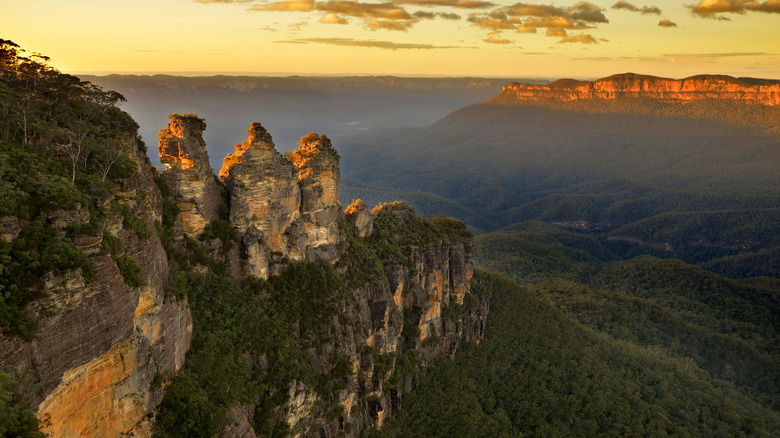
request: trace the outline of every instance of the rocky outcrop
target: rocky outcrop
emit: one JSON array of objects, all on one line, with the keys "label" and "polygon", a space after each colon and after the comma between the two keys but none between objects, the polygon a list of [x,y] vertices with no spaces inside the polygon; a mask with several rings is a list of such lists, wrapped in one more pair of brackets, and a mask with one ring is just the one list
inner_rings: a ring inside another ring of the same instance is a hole
[{"label": "rocky outcrop", "polygon": [[736,100],[744,102],[772,106],[780,106],[780,81],[748,78],[737,78],[719,75],[700,75],[678,80],[630,73],[626,73],[603,78],[592,82],[563,79],[544,85],[516,83],[511,83],[504,87],[497,100],[512,99],[521,102],[558,101],[571,101],[587,99],[604,99],[643,98],[667,101],[690,101],[708,99]]},{"label": "rocky outcrop", "polygon": [[219,216],[218,208],[221,202],[221,189],[215,180],[213,171],[211,167],[202,134],[206,127],[205,122],[196,116],[187,114],[171,114],[167,127],[161,130],[158,135],[160,160],[167,167],[161,174],[173,192],[181,213],[183,233],[190,236],[200,235],[207,225],[217,220]]},{"label": "rocky outcrop", "polygon": [[[38,317],[34,338],[29,342],[13,337],[0,337],[0,364],[30,370],[41,385],[30,388],[28,394],[44,424],[43,430],[51,437],[97,437],[122,435],[149,436],[148,414],[161,402],[164,387],[183,364],[192,333],[192,324],[187,300],[175,301],[166,300],[164,291],[169,275],[167,256],[156,234],[151,233],[143,238],[123,226],[122,216],[114,214],[105,219],[104,229],[122,242],[123,255],[136,261],[142,272],[143,286],[131,287],[124,280],[113,258],[100,251],[102,236],[82,236],[74,240],[95,268],[89,282],[80,270],[49,276],[39,285],[42,298],[31,303],[23,310]],[[141,170],[130,178],[115,181],[118,187],[112,201],[127,207],[151,231],[162,212],[162,200],[152,177],[151,166],[142,151],[134,150],[134,156]],[[49,216],[51,226],[82,222],[89,217],[80,208],[70,212],[58,211]]]},{"label": "rocky outcrop", "polygon": [[373,221],[374,217],[362,199],[356,199],[345,210],[346,218],[355,225],[358,232],[359,237],[367,237],[373,232]]},{"label": "rocky outcrop", "polygon": [[[300,147],[285,157],[298,168],[299,186],[301,193],[301,217],[303,221],[307,239],[306,245],[310,252],[308,259],[315,259],[324,252],[310,253],[323,246],[331,248],[339,242],[339,234],[336,220],[339,215],[341,207],[338,198],[338,186],[340,179],[339,161],[340,157],[330,141],[326,136],[312,133],[300,139]],[[333,256],[325,257],[333,261]]]},{"label": "rocky outcrop", "polygon": [[220,175],[230,194],[230,222],[240,233],[248,260],[248,274],[256,278],[264,278],[282,268],[284,258],[294,261],[323,259],[333,261],[337,258],[335,245],[339,240],[337,222],[340,210],[337,187],[340,177],[338,155],[327,137],[311,134],[301,140],[301,147],[286,158],[277,151],[270,135],[259,123],[252,123],[246,141],[235,146],[235,152],[224,159]]},{"label": "rocky outcrop", "polygon": [[[484,336],[488,303],[481,298],[470,295],[469,282],[473,273],[472,259],[475,254],[473,238],[462,223],[453,220],[432,225],[430,220],[419,218],[408,205],[402,203],[380,204],[369,214],[363,206],[357,210],[368,213],[371,219],[364,229],[374,227],[374,237],[359,237],[357,227],[353,228],[354,235],[345,237],[347,242],[367,238],[371,247],[387,245],[404,249],[402,258],[383,259],[381,273],[367,274],[367,266],[342,267],[361,272],[367,283],[352,290],[352,300],[342,308],[341,313],[354,321],[354,326],[340,324],[338,319],[323,322],[331,335],[318,352],[310,351],[309,362],[321,371],[328,371],[335,356],[352,364],[352,371],[346,378],[346,387],[331,396],[341,407],[342,415],[330,422],[324,421],[317,394],[298,382],[291,385],[289,402],[280,409],[280,416],[291,426],[291,436],[357,436],[367,427],[380,427],[403,406],[403,394],[411,388],[416,375],[423,372],[435,358],[453,354],[464,340],[480,342]],[[431,230],[447,229],[446,236]]]}]

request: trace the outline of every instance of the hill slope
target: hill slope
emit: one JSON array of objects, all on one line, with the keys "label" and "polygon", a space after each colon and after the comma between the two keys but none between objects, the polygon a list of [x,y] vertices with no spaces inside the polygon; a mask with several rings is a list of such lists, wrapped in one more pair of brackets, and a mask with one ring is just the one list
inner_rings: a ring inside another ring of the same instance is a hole
[{"label": "hill slope", "polygon": [[[775,208],[780,202],[780,136],[775,132],[780,124],[780,108],[746,101],[708,97],[696,101],[666,100],[631,96],[612,99],[593,98],[574,100],[522,100],[508,88],[491,100],[461,109],[425,128],[377,132],[346,141],[340,149],[344,159],[345,193],[377,200],[393,195],[409,201],[425,214],[436,214],[435,208],[451,202],[449,210],[478,230],[495,230],[509,224],[534,219],[592,232],[609,233],[617,252],[628,256],[643,253],[680,257],[694,263],[777,245],[776,232],[780,227]],[[690,232],[692,227],[705,226],[705,235]],[[435,196],[441,201],[434,203],[422,201]]]}]

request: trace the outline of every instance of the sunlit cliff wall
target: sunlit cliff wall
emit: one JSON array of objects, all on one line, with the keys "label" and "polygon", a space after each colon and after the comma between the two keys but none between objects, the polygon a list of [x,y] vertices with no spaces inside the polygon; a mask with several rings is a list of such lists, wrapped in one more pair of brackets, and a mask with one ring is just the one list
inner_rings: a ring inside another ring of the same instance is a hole
[{"label": "sunlit cliff wall", "polygon": [[700,75],[678,80],[630,73],[625,73],[604,78],[591,82],[563,79],[544,85],[512,83],[504,87],[502,94],[523,101],[555,100],[568,101],[587,99],[645,98],[674,101],[689,101],[707,99],[717,99],[734,100],[772,106],[780,105],[780,81],[736,78],[728,76]]}]

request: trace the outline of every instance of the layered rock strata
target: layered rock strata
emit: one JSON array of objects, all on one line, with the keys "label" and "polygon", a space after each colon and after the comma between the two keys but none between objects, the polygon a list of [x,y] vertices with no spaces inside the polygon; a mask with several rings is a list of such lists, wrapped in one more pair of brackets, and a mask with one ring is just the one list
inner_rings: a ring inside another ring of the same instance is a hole
[{"label": "layered rock strata", "polygon": [[516,83],[511,83],[504,87],[502,95],[522,101],[534,102],[547,100],[568,101],[591,99],[644,98],[670,101],[689,101],[709,99],[735,100],[750,103],[772,106],[780,106],[780,81],[745,78],[717,75],[698,75],[679,80],[629,73],[610,76],[592,82],[569,79],[562,79],[545,85]]},{"label": "layered rock strata", "polygon": [[196,116],[187,114],[171,114],[169,124],[158,133],[160,161],[167,167],[161,174],[173,192],[181,213],[183,233],[190,236],[199,236],[207,225],[217,220],[219,216],[218,208],[221,202],[221,189],[215,180],[213,171],[211,167],[202,134],[206,127],[205,122]]},{"label": "layered rock strata", "polygon": [[[140,239],[134,231],[124,228],[122,217],[115,214],[105,218],[104,230],[122,242],[124,256],[131,258],[140,266],[144,285],[134,288],[126,284],[113,258],[100,251],[103,235],[78,237],[75,241],[94,266],[93,280],[87,281],[80,270],[46,278],[39,287],[42,298],[29,304],[24,311],[37,318],[35,337],[29,342],[13,337],[0,337],[0,366],[12,365],[19,369],[28,369],[41,385],[30,388],[28,395],[38,411],[45,433],[52,437],[150,436],[148,415],[162,401],[163,389],[183,364],[192,334],[192,323],[187,300],[174,301],[166,300],[164,290],[169,274],[167,256],[156,234]],[[125,206],[151,230],[162,213],[162,201],[152,176],[151,166],[143,151],[133,150],[133,156],[141,170],[130,178],[115,181],[118,187],[111,201]],[[82,223],[89,218],[80,208],[70,212],[58,211],[51,215],[51,227],[57,227],[61,223]]]}]

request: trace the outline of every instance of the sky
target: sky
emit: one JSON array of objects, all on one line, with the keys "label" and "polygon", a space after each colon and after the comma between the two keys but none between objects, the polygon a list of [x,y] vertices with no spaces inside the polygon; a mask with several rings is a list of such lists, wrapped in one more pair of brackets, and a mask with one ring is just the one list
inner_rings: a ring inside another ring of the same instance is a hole
[{"label": "sky", "polygon": [[386,0],[376,1],[322,0],[237,1],[221,0],[0,0],[0,38],[11,40],[27,50],[49,56],[54,67],[66,73],[103,74],[113,73],[210,75],[215,74],[302,75],[374,75],[572,78],[588,79],[629,72],[677,78],[700,74],[722,74],[780,79],[780,0],[691,0],[636,1],[632,0],[588,1],[555,0],[549,3],[522,3],[499,0]]}]

